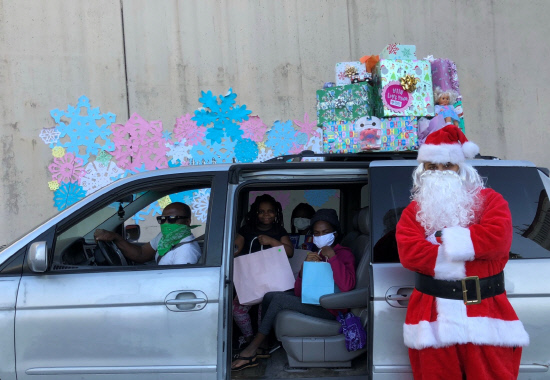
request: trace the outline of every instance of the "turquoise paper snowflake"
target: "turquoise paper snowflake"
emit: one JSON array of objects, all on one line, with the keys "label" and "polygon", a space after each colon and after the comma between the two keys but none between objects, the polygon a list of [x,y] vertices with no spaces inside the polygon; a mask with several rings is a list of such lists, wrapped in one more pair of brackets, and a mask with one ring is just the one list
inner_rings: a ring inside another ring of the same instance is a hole
[{"label": "turquoise paper snowflake", "polygon": [[287,154],[292,147],[293,142],[297,132],[292,126],[292,120],[289,120],[284,123],[276,120],[271,130],[267,134],[267,139],[266,146],[273,150],[274,156],[278,156],[282,155]]},{"label": "turquoise paper snowflake", "polygon": [[152,216],[161,215],[162,211],[158,202],[154,202],[147,207],[137,212],[131,219],[133,219],[135,223],[135,224],[139,224],[139,221],[145,221],[145,218],[141,216],[145,216],[149,215]]},{"label": "turquoise paper snowflake", "polygon": [[257,143],[249,139],[242,139],[237,142],[235,148],[235,156],[238,162],[253,162],[257,158],[259,153]]},{"label": "turquoise paper snowflake", "polygon": [[86,191],[79,185],[75,182],[70,182],[68,183],[62,183],[59,189],[54,192],[54,206],[60,211],[64,210],[71,205],[82,199],[86,196]]},{"label": "turquoise paper snowflake", "polygon": [[211,91],[205,92],[201,91],[202,96],[198,100],[205,106],[200,109],[195,111],[192,120],[196,121],[198,126],[212,126],[207,129],[206,138],[213,143],[221,143],[223,137],[228,137],[232,140],[238,139],[242,136],[243,132],[236,122],[241,122],[248,119],[248,115],[252,112],[246,109],[246,105],[239,106],[234,104],[237,94],[230,89],[225,96],[219,95],[220,103]]},{"label": "turquoise paper snowflake", "polygon": [[[90,154],[97,155],[100,150],[112,151],[116,148],[114,144],[108,136],[112,134],[110,126],[116,120],[116,115],[112,113],[100,114],[99,107],[91,109],[89,99],[85,96],[81,96],[78,100],[76,107],[74,107],[69,104],[66,111],[62,110],[54,109],[50,111],[51,117],[55,120],[57,129],[60,133],[59,137],[62,138],[68,136],[69,140],[62,144],[57,144],[64,147],[69,152],[82,159],[84,163],[88,162]],[[80,147],[85,147],[85,154],[80,154]],[[96,141],[99,138],[104,141],[103,145]],[[61,118],[69,119],[68,123]],[[80,115],[85,109],[85,115]],[[49,146],[53,149],[53,143]]]},{"label": "turquoise paper snowflake", "polygon": [[186,204],[190,206],[192,204],[193,200],[193,194],[194,190],[187,190],[189,191],[185,191],[174,194],[170,194],[170,199],[174,202],[181,202]]}]

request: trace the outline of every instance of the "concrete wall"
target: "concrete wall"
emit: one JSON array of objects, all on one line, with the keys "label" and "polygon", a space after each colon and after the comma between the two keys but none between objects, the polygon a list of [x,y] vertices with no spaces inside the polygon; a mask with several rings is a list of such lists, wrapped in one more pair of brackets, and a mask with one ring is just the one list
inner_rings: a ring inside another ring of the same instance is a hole
[{"label": "concrete wall", "polygon": [[315,92],[323,83],[334,79],[334,64],[381,51],[388,42],[416,43],[418,57],[429,55],[451,58],[457,63],[463,98],[467,135],[480,145],[482,153],[509,159],[527,159],[543,166],[550,166],[548,122],[550,118],[550,71],[544,65],[550,61],[549,26],[550,2],[543,0],[455,0],[374,0],[338,1],[290,0],[286,1],[204,0],[199,1],[131,0],[76,1],[72,0],[5,0],[0,2],[0,103],[2,127],[0,131],[1,184],[0,195],[0,245],[8,242],[57,211],[53,206],[52,194],[46,185],[51,178],[47,167],[52,161],[51,150],[38,138],[41,128],[54,126],[49,110],[73,104],[85,93],[102,111],[117,113],[117,122],[125,123],[130,112],[138,112],[148,120],[161,119],[168,130],[176,118],[201,106],[198,100],[201,90],[222,94],[231,86],[244,104],[267,123],[315,114]]}]

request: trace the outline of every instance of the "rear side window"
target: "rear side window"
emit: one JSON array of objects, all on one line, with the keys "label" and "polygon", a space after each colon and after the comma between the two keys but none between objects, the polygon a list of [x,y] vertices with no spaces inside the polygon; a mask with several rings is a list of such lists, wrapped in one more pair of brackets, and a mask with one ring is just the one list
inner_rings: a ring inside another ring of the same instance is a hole
[{"label": "rear side window", "polygon": [[[510,253],[510,259],[533,258],[550,258],[550,203],[547,191],[536,168],[520,167],[477,167],[480,175],[486,179],[486,186],[500,193],[508,201],[512,216],[514,237]],[[410,190],[412,186],[412,172],[416,167],[381,167],[371,169],[372,220],[373,262],[399,262],[395,237],[395,227],[403,209],[410,203]]]}]

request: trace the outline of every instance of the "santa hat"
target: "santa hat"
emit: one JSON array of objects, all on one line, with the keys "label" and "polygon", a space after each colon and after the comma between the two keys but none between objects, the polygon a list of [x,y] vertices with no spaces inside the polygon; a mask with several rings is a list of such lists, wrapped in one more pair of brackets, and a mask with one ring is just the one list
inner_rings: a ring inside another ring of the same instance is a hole
[{"label": "santa hat", "polygon": [[426,139],[424,144],[419,148],[417,160],[421,162],[428,162],[440,164],[450,163],[457,164],[463,162],[467,159],[474,158],[479,152],[479,148],[475,143],[468,141],[463,132],[456,125],[450,124],[441,129],[431,133]]}]

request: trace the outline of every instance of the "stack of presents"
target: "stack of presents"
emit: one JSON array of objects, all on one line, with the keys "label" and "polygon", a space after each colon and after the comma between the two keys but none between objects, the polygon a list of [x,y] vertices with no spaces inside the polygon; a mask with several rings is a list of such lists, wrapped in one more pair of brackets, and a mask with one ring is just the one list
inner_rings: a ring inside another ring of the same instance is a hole
[{"label": "stack of presents", "polygon": [[325,153],[355,153],[367,151],[398,151],[417,150],[428,134],[450,123],[457,125],[464,131],[463,112],[456,67],[452,60],[429,57],[420,60],[416,58],[416,47],[412,45],[389,44],[378,56],[366,56],[355,62],[341,62],[336,64],[336,81],[326,83],[323,89],[317,91],[317,110],[318,124],[323,130],[323,149]]}]

